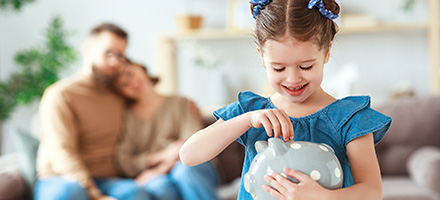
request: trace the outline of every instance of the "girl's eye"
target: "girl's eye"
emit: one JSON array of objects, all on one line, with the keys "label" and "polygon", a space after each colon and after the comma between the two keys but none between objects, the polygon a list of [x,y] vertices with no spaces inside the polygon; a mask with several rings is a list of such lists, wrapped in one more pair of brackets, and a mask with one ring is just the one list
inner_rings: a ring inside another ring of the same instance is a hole
[{"label": "girl's eye", "polygon": [[311,69],[312,67],[313,66],[304,67],[300,66],[301,69],[305,71],[307,71]]},{"label": "girl's eye", "polygon": [[284,71],[285,67],[281,67],[283,68],[272,68],[275,70],[273,71],[280,72]]}]

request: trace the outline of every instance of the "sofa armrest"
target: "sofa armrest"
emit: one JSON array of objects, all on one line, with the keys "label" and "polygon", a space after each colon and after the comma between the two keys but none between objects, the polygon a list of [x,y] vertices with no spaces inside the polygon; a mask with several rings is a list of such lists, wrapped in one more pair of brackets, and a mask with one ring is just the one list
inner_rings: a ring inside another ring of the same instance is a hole
[{"label": "sofa armrest", "polygon": [[14,154],[2,156],[0,158],[0,193],[1,195],[0,200],[7,199],[26,199],[27,195],[27,188],[26,184],[23,179],[19,170],[19,164],[18,155]]},{"label": "sofa armrest", "polygon": [[418,185],[438,193],[440,194],[440,148],[435,147],[431,146],[426,146],[418,149],[411,155],[408,161],[407,165],[410,177]]}]

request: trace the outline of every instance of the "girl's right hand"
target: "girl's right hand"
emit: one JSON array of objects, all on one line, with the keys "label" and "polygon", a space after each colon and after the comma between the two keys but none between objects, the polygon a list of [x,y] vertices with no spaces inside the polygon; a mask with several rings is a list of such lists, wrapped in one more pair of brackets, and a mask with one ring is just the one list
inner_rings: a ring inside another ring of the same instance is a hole
[{"label": "girl's right hand", "polygon": [[252,127],[259,128],[262,126],[264,127],[268,136],[270,137],[274,134],[275,139],[281,136],[285,141],[293,139],[294,135],[293,125],[292,124],[289,117],[285,111],[281,109],[264,109],[256,111],[249,112],[250,118],[249,122]]}]

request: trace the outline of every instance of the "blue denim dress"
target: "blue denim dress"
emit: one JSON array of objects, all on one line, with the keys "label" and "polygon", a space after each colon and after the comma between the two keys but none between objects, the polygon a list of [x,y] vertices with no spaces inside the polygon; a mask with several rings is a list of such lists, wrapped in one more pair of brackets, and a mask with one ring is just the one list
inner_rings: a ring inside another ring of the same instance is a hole
[{"label": "blue denim dress", "polygon": [[[370,108],[370,97],[366,96],[352,96],[337,100],[313,114],[304,117],[296,118],[290,117],[294,130],[294,141],[307,141],[328,144],[334,149],[343,169],[344,176],[343,187],[348,187],[354,184],[349,162],[346,152],[346,146],[350,141],[366,134],[373,133],[374,139],[376,145],[384,136],[391,124],[391,118],[380,113]],[[263,97],[248,91],[238,93],[238,101],[214,111],[214,116],[225,121],[250,111],[265,109],[276,109],[269,98]],[[236,140],[244,146],[246,151],[243,169],[242,170],[242,176],[248,172],[251,163],[257,153],[254,146],[256,142],[262,140],[267,141],[269,137],[267,135],[264,128],[252,128],[247,131]],[[244,188],[242,179],[238,197],[241,200],[252,200],[251,196]]]}]

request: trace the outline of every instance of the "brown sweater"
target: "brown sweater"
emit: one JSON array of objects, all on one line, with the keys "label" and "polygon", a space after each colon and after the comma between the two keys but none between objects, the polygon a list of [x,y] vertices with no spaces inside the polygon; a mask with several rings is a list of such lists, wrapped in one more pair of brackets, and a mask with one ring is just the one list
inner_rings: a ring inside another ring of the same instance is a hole
[{"label": "brown sweater", "polygon": [[124,106],[122,99],[108,90],[105,86],[98,83],[92,78],[91,74],[82,72],[73,77],[58,82],[47,88],[41,100],[39,113],[42,125],[42,132],[41,141],[37,164],[37,173],[40,178],[56,176],[61,176],[78,181],[82,186],[86,188],[93,200],[102,195],[96,186],[92,178],[101,178],[118,176],[115,158],[115,151],[122,129]]},{"label": "brown sweater", "polygon": [[140,119],[132,112],[128,110],[126,114],[124,133],[117,154],[117,161],[123,175],[130,177],[134,177],[143,171],[143,170],[148,168],[147,161],[152,153],[163,149],[173,142],[180,139],[185,140],[189,138],[194,133],[203,128],[201,119],[193,114],[189,109],[189,101],[182,97],[173,96],[171,97],[166,97],[165,101],[151,119],[147,120]]}]

